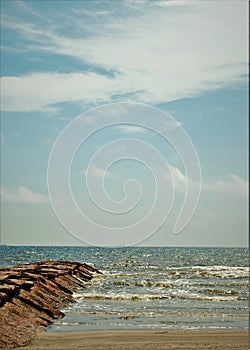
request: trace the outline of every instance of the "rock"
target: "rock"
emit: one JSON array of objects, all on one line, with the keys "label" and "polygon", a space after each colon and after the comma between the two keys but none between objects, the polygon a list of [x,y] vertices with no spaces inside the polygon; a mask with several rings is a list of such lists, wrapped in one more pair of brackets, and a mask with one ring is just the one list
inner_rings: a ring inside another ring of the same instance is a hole
[{"label": "rock", "polygon": [[8,299],[8,294],[3,292],[0,292],[0,306],[2,306]]},{"label": "rock", "polygon": [[64,316],[64,314],[60,311],[54,307],[53,302],[48,298],[42,298],[37,294],[36,289],[35,287],[30,294],[26,290],[21,290],[17,298],[26,304],[30,305],[32,307],[40,312],[43,312],[54,319],[59,318]]},{"label": "rock", "polygon": [[20,288],[14,285],[9,285],[5,283],[4,284],[0,284],[0,292],[5,293],[7,295],[8,299],[10,299],[15,296],[18,292]]},{"label": "rock", "polygon": [[[13,285],[18,287],[22,289],[29,290],[34,286],[34,282],[30,281],[23,280],[12,278],[7,278],[5,281],[5,283],[9,285]],[[0,284],[0,288],[1,290],[1,286]]]},{"label": "rock", "polygon": [[79,288],[84,288],[84,282],[92,279],[94,273],[102,273],[87,264],[82,264],[78,262],[62,261],[43,261],[27,264],[22,264],[17,266],[4,268],[0,269],[0,349],[8,349],[12,347],[24,345],[33,338],[37,330],[52,323],[54,319],[63,317],[64,314],[59,309],[73,301],[72,293]]}]

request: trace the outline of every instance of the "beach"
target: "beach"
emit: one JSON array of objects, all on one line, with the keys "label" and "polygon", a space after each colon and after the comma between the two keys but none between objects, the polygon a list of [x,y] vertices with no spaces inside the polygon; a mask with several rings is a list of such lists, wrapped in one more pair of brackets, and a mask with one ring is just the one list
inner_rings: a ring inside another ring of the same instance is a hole
[{"label": "beach", "polygon": [[93,331],[71,332],[45,332],[39,333],[33,341],[28,345],[21,348],[24,350],[76,350],[82,349],[101,350],[137,350],[146,349],[150,350],[157,349],[175,349],[196,350],[208,349],[225,350],[230,349],[234,350],[238,349],[245,350],[249,349],[249,345],[248,330],[242,330],[169,330],[167,331],[156,330],[152,331]]},{"label": "beach", "polygon": [[[174,349],[248,349],[248,327],[249,311],[248,298],[249,274],[247,250],[239,248],[158,248],[154,247],[111,249],[85,247],[5,247],[1,269],[3,282],[0,330],[3,349],[18,346],[27,350],[100,349],[105,350]],[[73,256],[75,261],[69,261]]]}]

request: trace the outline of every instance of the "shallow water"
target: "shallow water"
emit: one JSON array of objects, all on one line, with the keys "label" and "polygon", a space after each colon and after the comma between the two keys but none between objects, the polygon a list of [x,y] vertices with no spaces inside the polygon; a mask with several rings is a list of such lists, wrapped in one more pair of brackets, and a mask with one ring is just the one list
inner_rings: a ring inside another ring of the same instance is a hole
[{"label": "shallow water", "polygon": [[92,281],[86,284],[86,288],[78,291],[74,296],[76,302],[63,309],[66,316],[48,327],[48,331],[64,331],[118,329],[152,329],[239,328],[248,328],[248,297],[249,283],[248,250],[241,248],[152,248],[148,247],[110,248],[76,247],[1,247],[1,266],[15,265],[21,263],[45,259],[64,259],[90,263],[103,272],[103,275],[96,275]]}]

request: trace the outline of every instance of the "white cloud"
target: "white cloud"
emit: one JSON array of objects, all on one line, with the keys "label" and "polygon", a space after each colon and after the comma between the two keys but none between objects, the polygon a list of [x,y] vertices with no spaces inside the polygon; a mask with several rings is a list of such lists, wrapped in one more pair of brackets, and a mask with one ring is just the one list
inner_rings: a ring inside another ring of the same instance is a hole
[{"label": "white cloud", "polygon": [[[132,100],[145,103],[159,103],[194,96],[208,90],[219,88],[242,80],[242,75],[246,74],[247,50],[247,18],[246,13],[247,3],[231,1],[215,1],[189,2],[189,6],[181,6],[188,2],[168,1],[166,2],[155,2],[156,6],[149,6],[146,2],[137,8],[137,16],[120,17],[111,13],[110,17],[96,21],[91,32],[91,26],[86,30],[79,17],[75,19],[74,37],[71,33],[63,34],[51,26],[45,29],[33,23],[27,23],[8,19],[4,24],[18,32],[26,41],[24,50],[33,52],[42,51],[47,53],[67,56],[87,64],[94,69],[96,73],[85,72],[65,74],[54,72],[28,74],[17,77],[5,77],[1,78],[2,90],[2,109],[8,111],[21,111],[44,110],[50,105],[62,102],[74,102],[81,101],[92,104],[117,100]],[[86,14],[78,14],[83,20]],[[108,76],[103,70],[113,73]],[[68,15],[64,14],[66,23]]]},{"label": "white cloud", "polygon": [[[94,166],[96,165],[91,165],[88,170],[89,176],[93,176],[99,178],[114,178],[115,176],[115,175],[108,171],[105,172],[105,169],[104,169],[100,167]],[[86,170],[83,171],[84,175],[86,174]]]},{"label": "white cloud", "polygon": [[[201,186],[201,192],[207,192],[221,194],[229,194],[237,196],[248,196],[249,188],[249,183],[243,178],[235,174],[231,174],[225,177],[227,178],[222,179],[212,182],[208,182],[202,181]],[[181,193],[185,193],[186,189],[187,181],[187,176],[178,168],[172,165],[169,165],[169,168],[172,175],[175,186],[176,191]],[[160,172],[161,172],[161,176],[171,184],[171,178],[170,173],[166,173],[162,171],[163,170],[159,168],[154,170]],[[191,179],[189,179],[190,190],[194,189],[197,190],[200,186]]]},{"label": "white cloud", "polygon": [[161,1],[155,2],[154,6],[166,7],[171,6],[177,6],[190,5],[194,4],[194,1],[190,0],[168,0],[166,1]]},{"label": "white cloud", "polygon": [[211,191],[216,192],[240,195],[245,196],[249,195],[248,194],[249,188],[249,184],[246,180],[241,177],[237,175],[231,174],[232,175],[228,175],[227,179],[223,180],[219,180],[213,183],[204,183],[203,185],[203,189],[207,191]]},{"label": "white cloud", "polygon": [[17,203],[38,204],[43,204],[48,202],[48,198],[44,195],[43,194],[34,192],[28,188],[23,186],[16,189],[11,189],[11,190],[4,187],[0,188],[1,198],[2,200],[8,202],[13,203]]},{"label": "white cloud", "polygon": [[2,109],[6,111],[15,111],[48,110],[50,105],[65,102],[77,102],[85,99],[89,103],[95,103],[99,101],[103,101],[108,99],[111,92],[115,90],[114,81],[104,76],[100,76],[94,73],[74,73],[70,74],[48,73],[34,73],[34,74],[18,77],[5,77],[1,78],[2,94]]},{"label": "white cloud", "polygon": [[187,176],[178,168],[172,165],[169,165],[169,168],[170,172],[168,173],[163,173],[161,169],[156,170],[161,172],[161,176],[163,180],[168,182],[170,186],[173,178],[174,185],[176,191],[183,194],[186,192],[186,187],[188,183],[189,186],[189,190],[193,191],[194,189],[195,191],[199,190],[199,184],[196,183],[191,179],[188,180]]},{"label": "white cloud", "polygon": [[139,133],[137,132],[141,133],[146,131],[147,129],[144,128],[139,126],[129,125],[120,125],[116,127],[118,128],[118,129],[123,132],[128,133]]}]

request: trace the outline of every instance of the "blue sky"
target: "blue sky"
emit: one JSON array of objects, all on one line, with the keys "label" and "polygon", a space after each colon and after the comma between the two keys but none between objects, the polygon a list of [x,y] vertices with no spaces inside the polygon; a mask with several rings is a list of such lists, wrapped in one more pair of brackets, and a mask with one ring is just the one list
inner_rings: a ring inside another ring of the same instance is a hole
[{"label": "blue sky", "polygon": [[[3,243],[11,244],[74,245],[83,244],[69,234],[58,221],[50,205],[47,186],[47,168],[51,149],[59,134],[77,116],[101,105],[118,102],[136,102],[156,107],[170,114],[188,133],[198,152],[202,173],[202,189],[199,205],[189,225],[178,235],[172,234],[172,227],[177,217],[184,194],[185,172],[175,152],[159,135],[131,128],[113,129],[94,136],[85,146],[80,148],[72,164],[72,189],[79,203],[94,220],[113,226],[127,224],[145,214],[153,197],[152,177],[144,168],[132,161],[123,161],[111,168],[106,180],[107,190],[113,199],[120,200],[124,194],[123,185],[127,178],[134,177],[141,181],[143,192],[142,205],[119,221],[115,215],[101,213],[92,205],[83,180],[87,165],[94,151],[110,141],[124,137],[134,137],[150,143],[165,156],[177,181],[177,193],[172,214],[160,230],[141,244],[146,245],[181,246],[245,246],[247,242],[247,199],[248,85],[247,77],[248,1],[194,1],[190,0],[134,1],[2,1],[1,3],[1,216],[1,238]],[[100,178],[104,170],[96,167],[91,175]]]}]

